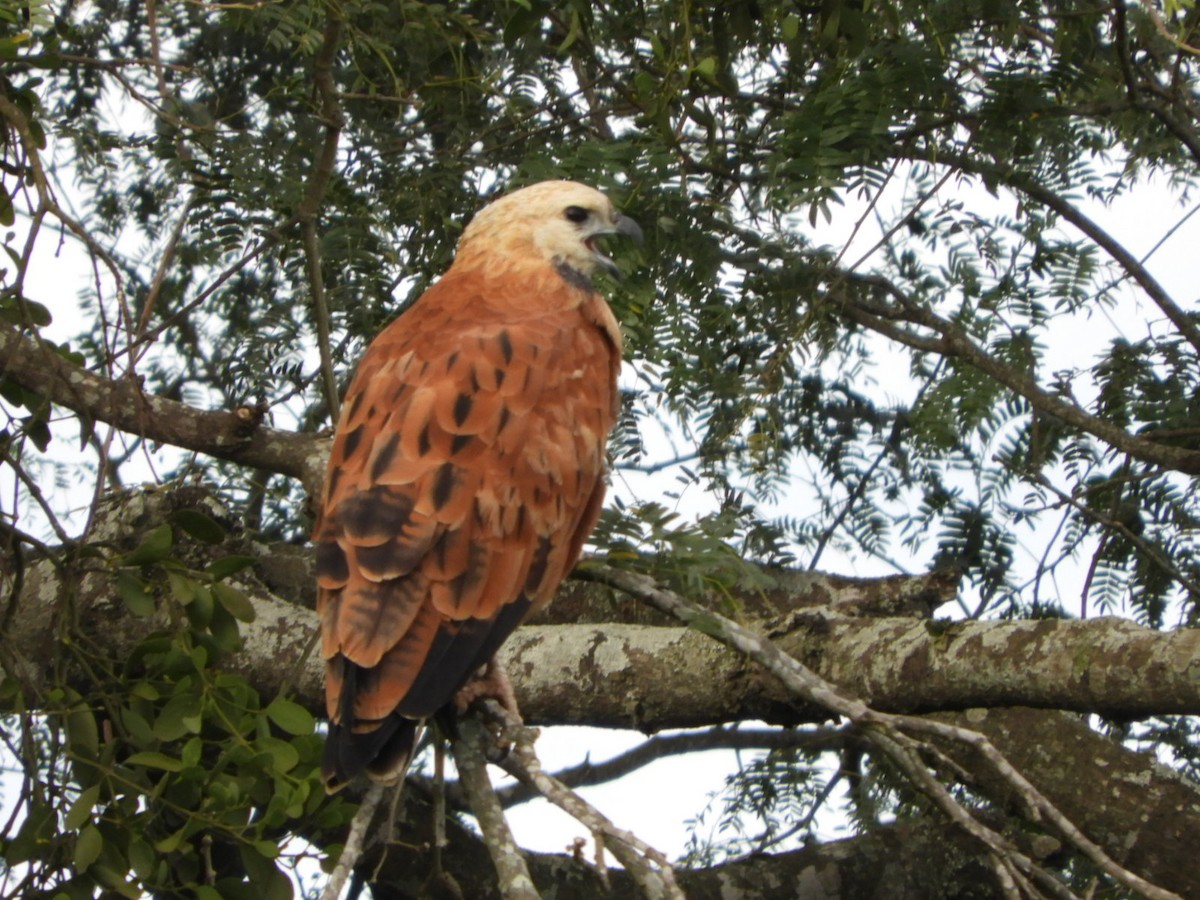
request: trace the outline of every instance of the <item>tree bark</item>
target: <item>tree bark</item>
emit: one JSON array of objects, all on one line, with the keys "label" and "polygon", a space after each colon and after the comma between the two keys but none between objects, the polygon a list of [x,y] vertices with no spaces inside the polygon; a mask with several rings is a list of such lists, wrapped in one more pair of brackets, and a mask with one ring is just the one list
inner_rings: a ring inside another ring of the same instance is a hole
[{"label": "tree bark", "polygon": [[[912,617],[856,618],[802,608],[790,615],[781,612],[791,601],[781,592],[772,600],[773,637],[781,647],[880,710],[955,711],[957,723],[982,732],[1072,820],[1124,864],[1186,896],[1200,896],[1200,881],[1177,861],[1200,858],[1200,798],[1194,786],[1091,730],[1070,713],[995,707],[1038,706],[1129,717],[1200,712],[1200,631],[1157,632],[1123,620],[938,623]],[[699,633],[676,627],[620,623],[528,626],[517,631],[504,653],[523,713],[531,723],[608,725],[646,731],[757,718],[779,724],[826,720],[827,712],[797,703],[741,657]],[[7,671],[20,679],[31,704],[44,694],[62,634],[79,634],[116,659],[126,655],[143,636],[168,624],[164,596],[156,616],[134,617],[117,596],[114,563],[83,556],[89,568],[59,570],[47,559],[26,565],[2,644]],[[234,552],[255,554],[261,563],[239,583],[254,604],[256,621],[242,626],[243,647],[221,663],[270,697],[288,683],[293,697],[319,714],[323,711],[322,666],[315,649],[316,615],[302,604],[308,596],[307,555],[293,546],[268,547],[235,538],[216,548],[180,538],[172,552],[194,569]],[[117,550],[134,545],[138,532],[168,520],[181,504],[211,502],[188,492],[148,491],[115,497],[93,531],[97,545]],[[859,877],[831,862],[837,843],[772,859],[769,871],[790,873],[820,896],[866,896]],[[709,874],[721,888],[696,882],[699,896],[774,896],[755,873],[762,860],[749,860]],[[892,839],[909,844],[921,839],[917,832],[894,839],[886,831],[856,839],[856,855],[878,855],[882,885],[899,885]],[[952,851],[968,838],[931,837],[930,853],[951,879],[959,869],[934,850]],[[557,858],[546,863],[554,879],[584,877]],[[1005,786],[979,775],[978,790],[1007,798]],[[949,749],[968,771],[987,771],[958,746]],[[816,582],[833,609],[841,605],[832,581]],[[961,845],[963,872],[970,872],[975,847]],[[792,604],[803,608],[815,594],[798,590]],[[594,610],[609,602],[601,591],[589,601]],[[861,601],[864,585],[850,582],[846,588]],[[886,896],[922,896],[923,886]],[[267,583],[297,599],[291,603],[275,595]],[[756,886],[738,895],[739,878]],[[920,827],[944,829],[940,820]]]},{"label": "tree bark", "polygon": [[[1151,754],[1134,752],[1094,731],[1077,715],[1025,708],[973,709],[953,716],[938,714],[938,718],[981,732],[1073,822],[1106,849],[1118,862],[1185,897],[1200,897],[1200,815],[1200,787],[1158,763]],[[962,745],[942,747],[973,772],[979,773],[979,787],[1002,804],[1014,801],[1010,787],[987,772]]]},{"label": "tree bark", "polygon": [[143,391],[139,380],[133,378],[111,379],[94,374],[65,357],[52,344],[25,336],[9,326],[0,326],[0,374],[53,403],[67,408],[90,420],[108,423],[128,433],[219,458],[297,478],[312,495],[321,489],[329,442],[311,434],[275,430],[261,426],[262,413],[251,405],[230,411],[202,410]]},{"label": "tree bark", "polygon": [[[768,632],[780,648],[881,711],[918,712],[1018,705],[1095,713],[1118,719],[1164,714],[1200,714],[1200,630],[1155,631],[1122,619],[939,622],[909,617],[854,617],[802,609],[793,614],[776,616]],[[826,711],[799,702],[742,656],[687,628],[619,623],[532,625],[519,629],[501,651],[529,724],[582,724],[653,731],[752,719],[787,725],[826,721]],[[289,544],[274,548],[235,538],[218,547],[185,542],[179,545],[195,569],[230,553],[254,554],[261,563],[238,582],[256,607],[256,621],[242,625],[243,648],[223,663],[270,696],[286,682],[294,685],[298,701],[323,712],[323,667],[313,648],[318,623],[314,611],[271,593],[267,581],[305,603],[310,595],[307,556]],[[72,594],[77,626],[119,657],[151,631],[167,624],[166,612],[145,619],[132,616],[115,594],[112,568],[104,565],[66,575],[44,560],[28,566],[5,641],[34,697],[41,694],[58,639],[62,597]],[[179,492],[151,491],[122,496],[95,528],[96,540],[118,545],[148,526],[168,521],[179,500]],[[775,593],[772,608],[811,603],[812,593]],[[820,592],[834,609],[839,602],[831,582],[821,582]],[[860,599],[863,585],[852,581],[845,590]]]}]

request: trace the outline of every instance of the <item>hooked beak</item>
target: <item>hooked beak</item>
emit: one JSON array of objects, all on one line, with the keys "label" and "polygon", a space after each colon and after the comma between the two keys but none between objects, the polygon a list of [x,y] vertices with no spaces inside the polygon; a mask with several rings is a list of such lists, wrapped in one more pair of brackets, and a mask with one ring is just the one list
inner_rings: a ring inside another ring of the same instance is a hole
[{"label": "hooked beak", "polygon": [[[620,213],[615,213],[612,228],[603,230],[600,234],[617,234],[630,238],[639,246],[644,243],[644,236],[641,228],[634,220]],[[614,261],[599,251],[590,239],[588,243],[595,256],[598,263],[615,278],[619,280],[624,276],[617,266]]]},{"label": "hooked beak", "polygon": [[634,220],[622,214],[617,213],[614,220],[615,233],[629,237],[640,246],[644,243],[644,236],[641,228]]}]

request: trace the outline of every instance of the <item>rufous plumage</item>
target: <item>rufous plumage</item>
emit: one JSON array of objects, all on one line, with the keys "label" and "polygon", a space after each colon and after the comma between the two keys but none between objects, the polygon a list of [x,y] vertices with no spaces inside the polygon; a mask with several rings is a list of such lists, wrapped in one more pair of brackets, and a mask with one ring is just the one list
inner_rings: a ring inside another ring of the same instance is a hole
[{"label": "rufous plumage", "polygon": [[507,194],[480,211],[464,230],[452,265],[440,280],[370,343],[343,401],[314,532],[329,727],[324,768],[327,787],[334,789],[361,772],[385,783],[404,776],[420,723],[448,705],[519,624],[547,603],[577,560],[604,502],[605,443],[618,409],[617,377],[623,343],[618,323],[590,279],[596,270],[617,268],[596,246],[597,237],[614,233],[641,239],[641,230],[599,191],[575,182],[552,180]]}]

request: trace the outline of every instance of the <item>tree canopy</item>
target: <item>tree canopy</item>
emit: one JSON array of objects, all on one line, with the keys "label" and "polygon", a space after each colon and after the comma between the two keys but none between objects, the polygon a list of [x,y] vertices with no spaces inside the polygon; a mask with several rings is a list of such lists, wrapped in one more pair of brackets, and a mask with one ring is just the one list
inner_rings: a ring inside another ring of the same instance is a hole
[{"label": "tree canopy", "polygon": [[[841,0],[390,2],[0,2],[0,215],[7,257],[0,275],[1,734],[16,770],[0,850],[0,897],[288,897],[299,858],[336,864],[357,799],[321,793],[318,676],[308,658],[315,621],[303,546],[338,398],[366,342],[447,268],[462,226],[496,191],[552,177],[597,185],[646,231],[644,248],[613,247],[626,279],[603,284],[627,337],[623,411],[612,444],[613,492],[578,582],[508,649],[528,721],[707,730],[656,739],[612,769],[709,745],[756,749],[709,812],[731,825],[675,867],[585,816],[644,894],[722,896],[862,896],[868,885],[891,884],[899,896],[1197,895],[1198,820],[1196,622],[1200,604],[1200,305],[1193,282],[1169,278],[1200,182],[1200,12],[1192,2]],[[454,880],[467,896],[512,890],[475,833],[452,822],[440,863],[424,844],[439,791],[418,779],[382,869],[377,846],[355,870],[377,898],[417,895]],[[536,886],[597,897],[603,887],[581,853],[525,859]],[[1105,225],[1110,209],[1153,195],[1143,246]],[[444,800],[454,814],[490,818],[466,771]],[[845,840],[819,842],[817,812],[839,803],[852,826]],[[523,748],[508,761],[545,793]],[[618,825],[636,831],[636,812],[605,810]],[[612,774],[563,773],[568,786]]]}]

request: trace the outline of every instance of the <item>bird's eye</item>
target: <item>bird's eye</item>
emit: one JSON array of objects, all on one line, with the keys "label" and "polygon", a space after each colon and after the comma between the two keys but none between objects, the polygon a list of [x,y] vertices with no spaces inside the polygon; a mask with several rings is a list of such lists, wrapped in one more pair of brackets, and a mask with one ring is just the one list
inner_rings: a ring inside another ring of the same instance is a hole
[{"label": "bird's eye", "polygon": [[575,223],[583,223],[589,218],[590,214],[587,209],[577,206],[572,205],[565,209],[564,214],[567,219]]}]

